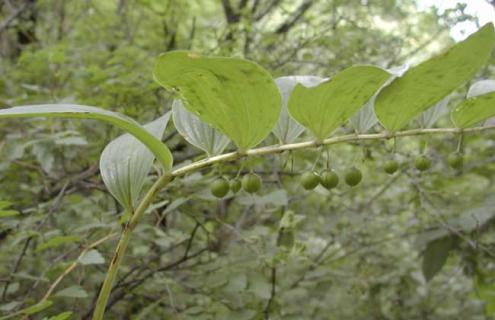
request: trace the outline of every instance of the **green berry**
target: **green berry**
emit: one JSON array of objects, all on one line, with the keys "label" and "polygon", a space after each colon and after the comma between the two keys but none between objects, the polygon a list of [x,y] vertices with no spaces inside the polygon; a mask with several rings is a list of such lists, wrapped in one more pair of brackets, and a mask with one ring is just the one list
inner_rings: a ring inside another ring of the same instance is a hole
[{"label": "green berry", "polygon": [[362,178],[362,174],[360,170],[354,167],[346,171],[345,176],[345,183],[352,187],[357,185],[361,182]]},{"label": "green berry", "polygon": [[388,174],[394,174],[399,168],[399,163],[395,160],[389,160],[385,163],[384,167],[384,171]]},{"label": "green berry", "polygon": [[336,187],[337,186],[339,182],[339,178],[337,174],[332,170],[324,170],[320,175],[320,184],[328,190],[329,190]]},{"label": "green berry", "polygon": [[306,172],[301,175],[301,185],[302,185],[304,189],[309,190],[316,188],[320,181],[319,176],[314,172]]},{"label": "green berry", "polygon": [[224,197],[228,192],[229,190],[229,183],[223,178],[218,178],[212,183],[211,188],[211,192],[215,197],[220,198]]},{"label": "green berry", "polygon": [[420,171],[424,171],[428,170],[431,166],[431,159],[426,156],[423,155],[418,157],[415,160],[415,165],[416,169]]},{"label": "green berry", "polygon": [[462,169],[463,165],[463,157],[460,153],[456,152],[451,154],[448,157],[448,163],[451,168],[458,170]]},{"label": "green berry", "polygon": [[236,193],[240,190],[242,185],[240,180],[239,179],[235,179],[230,181],[230,187],[231,191],[235,194]]},{"label": "green berry", "polygon": [[242,186],[245,191],[249,193],[254,193],[258,191],[261,187],[262,183],[261,179],[258,175],[251,173],[244,175],[242,179]]}]

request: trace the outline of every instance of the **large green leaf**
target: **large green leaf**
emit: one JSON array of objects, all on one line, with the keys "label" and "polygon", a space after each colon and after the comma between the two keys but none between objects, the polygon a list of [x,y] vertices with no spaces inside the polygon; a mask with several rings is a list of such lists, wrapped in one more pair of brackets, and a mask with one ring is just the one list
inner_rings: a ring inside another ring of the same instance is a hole
[{"label": "large green leaf", "polygon": [[225,148],[229,145],[230,140],[223,134],[202,121],[196,116],[184,108],[183,103],[179,100],[174,100],[172,107],[174,124],[178,132],[191,144],[205,151],[210,156],[221,154]]},{"label": "large green leaf", "polygon": [[467,99],[462,102],[453,110],[452,115],[452,119],[455,125],[460,128],[465,128],[471,126],[480,122],[487,119],[495,116],[495,92],[491,92],[486,94],[476,96]]},{"label": "large green leaf", "polygon": [[336,128],[344,123],[366,103],[390,76],[388,72],[380,68],[372,66],[355,66],[344,70],[336,75],[331,79],[313,87],[306,87],[299,83],[293,90],[289,100],[288,107],[289,114],[302,125],[307,128],[319,139],[326,139]]},{"label": "large green leaf", "polygon": [[270,74],[256,63],[238,58],[208,57],[184,51],[175,51],[163,54],[159,57],[154,70],[154,76],[157,82],[169,90],[175,90],[185,107],[204,121],[225,134],[243,151],[257,145],[270,133],[278,118],[281,108],[281,99],[277,88]]},{"label": "large green leaf", "polygon": [[134,136],[144,144],[154,154],[165,170],[170,170],[172,166],[173,160],[172,156],[169,150],[161,141],[156,138],[134,120],[123,115],[113,112],[95,107],[69,104],[46,104],[42,105],[35,105],[21,106],[0,110],[0,119],[37,117],[54,118],[67,118],[90,119],[94,119],[110,123],[126,131]]},{"label": "large green leaf", "polygon": [[[102,152],[100,160],[100,170],[103,181],[110,192],[129,213],[133,211],[140,194],[146,178],[152,166],[154,160],[154,156],[149,149],[133,136],[129,134],[124,134],[109,143]],[[157,139],[161,139],[170,117],[170,111],[163,116],[143,126],[151,135]]]},{"label": "large green leaf", "polygon": [[457,88],[472,78],[476,73],[488,60],[495,42],[495,36],[493,25],[489,23],[465,40],[457,44],[442,54],[424,62],[410,69],[402,76],[383,89],[378,96],[375,102],[375,112],[380,122],[387,130],[394,131],[401,129],[411,120],[427,109],[433,106]]}]

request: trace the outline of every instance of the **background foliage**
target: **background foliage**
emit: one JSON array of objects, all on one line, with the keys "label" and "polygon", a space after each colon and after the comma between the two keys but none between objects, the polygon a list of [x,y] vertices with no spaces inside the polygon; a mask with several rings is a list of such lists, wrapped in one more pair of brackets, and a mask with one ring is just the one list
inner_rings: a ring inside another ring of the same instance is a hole
[{"label": "background foliage", "polygon": [[[398,139],[396,156],[403,164],[399,173],[390,176],[383,173],[382,164],[393,156],[391,142],[338,145],[330,148],[330,164],[338,173],[354,165],[363,170],[363,184],[351,189],[342,184],[331,193],[320,187],[312,192],[303,191],[297,175],[311,169],[318,158],[318,150],[251,159],[242,166],[243,173],[252,169],[264,178],[263,191],[255,196],[242,193],[223,200],[213,199],[208,188],[217,175],[236,176],[239,164],[224,165],[176,180],[162,193],[135,232],[109,304],[108,319],[466,319],[492,319],[495,313],[495,240],[493,236],[494,199],[494,133],[488,132],[465,137],[466,164],[462,174],[446,167],[445,159],[457,146],[456,136]],[[463,6],[440,14],[434,10],[419,12],[414,1],[208,0],[105,0],[97,1],[23,0],[0,2],[0,104],[5,107],[33,103],[62,102],[92,105],[126,114],[146,123],[172,109],[172,97],[152,79],[152,69],[160,52],[180,49],[252,59],[269,70],[274,77],[299,74],[327,77],[354,64],[372,64],[387,68],[420,61],[454,42],[447,31],[460,21],[477,19],[463,13]],[[0,182],[0,315],[7,315],[39,301],[56,279],[76,261],[74,270],[62,280],[52,296],[53,305],[31,318],[89,318],[117,237],[104,238],[120,231],[123,210],[103,186],[98,170],[99,153],[120,131],[92,121],[48,120],[9,120],[0,127]],[[202,152],[185,142],[170,122],[163,139],[173,151],[176,165],[202,157]],[[420,151],[426,139],[435,166],[426,174],[419,174],[409,163]],[[292,230],[296,240],[294,246],[277,246],[277,239]],[[473,80],[494,78],[494,58]],[[447,107],[453,107],[469,86],[456,91]],[[315,169],[324,169],[326,161],[320,157]],[[436,124],[450,126],[446,115]],[[94,247],[87,247],[103,237],[106,241]],[[278,143],[273,135],[265,144]],[[349,125],[338,132],[353,132]]]}]

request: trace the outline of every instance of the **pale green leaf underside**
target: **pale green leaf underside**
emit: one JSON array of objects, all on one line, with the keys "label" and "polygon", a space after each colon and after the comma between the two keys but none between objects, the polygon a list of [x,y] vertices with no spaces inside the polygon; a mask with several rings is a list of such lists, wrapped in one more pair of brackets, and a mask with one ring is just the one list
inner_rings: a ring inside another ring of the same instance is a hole
[{"label": "pale green leaf underside", "polygon": [[275,82],[280,92],[282,99],[282,109],[278,121],[272,131],[282,144],[292,143],[298,136],[304,132],[304,127],[292,119],[289,114],[287,108],[289,98],[295,86],[299,83],[307,87],[313,87],[328,79],[315,76],[285,76],[275,79]]},{"label": "pale green leaf underside", "polygon": [[[150,171],[155,157],[148,148],[133,136],[129,134],[124,134],[109,143],[102,152],[100,160],[100,170],[103,181],[110,192],[128,212],[132,212],[137,202],[146,178]],[[161,139],[170,117],[170,111],[168,113],[143,127],[156,139]]]},{"label": "pale green leaf underside", "polygon": [[207,57],[183,51],[175,51],[160,55],[154,70],[154,76],[157,82],[167,89],[175,90],[184,104],[185,108],[213,127],[225,134],[242,150],[252,148],[261,142],[270,132],[277,120],[281,109],[281,98],[276,86],[269,73],[257,64],[243,59],[216,57]]},{"label": "pale green leaf underside", "polygon": [[471,79],[480,68],[487,62],[495,42],[495,34],[491,23],[485,26],[462,42],[457,44],[442,54],[409,69],[402,77],[398,78],[380,92],[375,102],[375,112],[380,122],[387,130],[394,131],[401,129],[411,120],[427,109],[433,106],[461,85]]},{"label": "pale green leaf underside", "polygon": [[221,154],[230,142],[229,138],[217,130],[202,121],[196,116],[184,108],[183,103],[179,100],[174,100],[172,107],[173,113],[173,121],[178,132],[191,144],[203,150],[210,156]]},{"label": "pale green leaf underside", "polygon": [[450,96],[446,96],[446,97],[432,107],[421,113],[417,118],[418,124],[423,128],[431,128],[441,116],[445,114],[448,110],[447,106],[450,100]]},{"label": "pale green leaf underside", "polygon": [[462,102],[453,110],[452,115],[452,119],[455,125],[460,128],[465,128],[474,125],[487,119],[495,116],[495,92],[492,92],[482,95],[475,96],[471,98],[467,99]]},{"label": "pale green leaf underside", "polygon": [[167,147],[160,141],[147,131],[134,120],[123,115],[113,112],[95,107],[69,104],[44,104],[42,105],[35,105],[21,106],[0,110],[0,119],[41,117],[50,118],[64,118],[93,119],[103,121],[114,125],[133,135],[151,150],[166,171],[171,169],[173,161],[172,155]]},{"label": "pale green leaf underside", "polygon": [[289,114],[302,125],[311,131],[313,135],[319,139],[325,139],[339,126],[343,124],[365,104],[390,76],[390,74],[381,68],[370,66],[355,66],[344,70],[336,75],[331,79],[322,83],[317,86],[309,88],[299,84],[294,88],[290,97],[288,107]]},{"label": "pale green leaf underside", "polygon": [[485,80],[481,80],[476,82],[471,85],[466,96],[469,98],[489,93],[495,91],[495,80],[489,79]]}]

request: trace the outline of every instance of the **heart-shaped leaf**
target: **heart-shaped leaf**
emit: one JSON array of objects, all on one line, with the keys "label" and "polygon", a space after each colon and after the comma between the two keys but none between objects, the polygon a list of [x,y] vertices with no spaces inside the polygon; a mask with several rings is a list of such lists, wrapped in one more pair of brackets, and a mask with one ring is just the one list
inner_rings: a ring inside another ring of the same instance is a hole
[{"label": "heart-shaped leaf", "polygon": [[173,159],[169,150],[161,141],[157,139],[135,121],[123,115],[113,112],[95,107],[69,104],[46,104],[44,105],[37,105],[21,106],[0,110],[0,119],[17,118],[42,117],[49,118],[67,118],[90,119],[94,119],[110,123],[126,131],[131,134],[144,144],[155,156],[161,164],[164,169],[168,171],[172,168]]},{"label": "heart-shaped leaf", "polygon": [[282,109],[276,125],[272,131],[279,140],[281,144],[285,144],[293,142],[305,130],[303,126],[302,126],[291,118],[287,110],[288,101],[294,87],[299,83],[307,87],[313,87],[328,79],[315,76],[286,76],[275,79],[275,82],[280,92],[282,99]]},{"label": "heart-shaped leaf", "polygon": [[493,26],[490,22],[465,40],[455,45],[445,52],[410,69],[401,77],[395,80],[381,91],[375,102],[375,112],[380,122],[387,130],[394,131],[401,129],[411,120],[429,108],[433,106],[464,83],[471,79],[476,73],[487,61],[495,43],[495,34]]},{"label": "heart-shaped leaf", "polygon": [[210,156],[221,154],[231,141],[225,135],[205,123],[192,113],[186,110],[180,100],[174,100],[172,107],[173,113],[173,121],[178,132],[191,144],[205,151]]},{"label": "heart-shaped leaf", "polygon": [[288,105],[289,114],[302,125],[310,130],[315,137],[319,139],[325,139],[339,126],[343,124],[365,104],[390,76],[388,72],[380,68],[372,66],[355,66],[344,70],[336,75],[332,78],[316,86],[309,88],[299,84],[294,88],[290,97]]},{"label": "heart-shaped leaf", "polygon": [[[155,157],[146,146],[130,134],[124,134],[109,143],[102,152],[100,160],[100,170],[103,181],[110,192],[129,213],[133,212],[146,178],[152,166]],[[143,126],[151,135],[160,140],[170,117],[170,111],[163,116]]]},{"label": "heart-shaped leaf", "polygon": [[281,98],[273,79],[267,71],[253,62],[238,58],[208,57],[184,51],[176,51],[163,54],[159,57],[154,70],[154,76],[157,82],[168,90],[175,90],[184,104],[185,108],[213,127],[225,134],[243,151],[253,147],[260,143],[270,132],[278,119],[281,108]]}]

